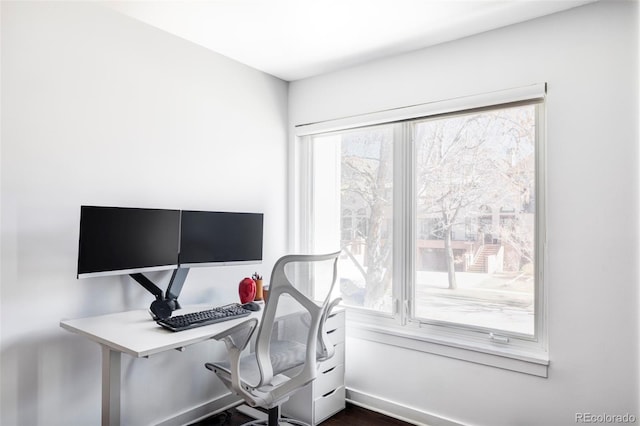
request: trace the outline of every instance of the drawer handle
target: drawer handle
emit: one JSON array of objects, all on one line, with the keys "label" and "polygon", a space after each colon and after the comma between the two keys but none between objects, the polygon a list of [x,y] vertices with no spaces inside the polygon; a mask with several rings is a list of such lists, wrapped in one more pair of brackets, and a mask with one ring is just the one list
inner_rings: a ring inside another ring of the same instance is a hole
[{"label": "drawer handle", "polygon": [[327,370],[322,372],[322,374],[326,374],[334,370],[335,370],[336,366],[333,367]]},{"label": "drawer handle", "polygon": [[338,389],[334,389],[330,391],[323,395],[322,394],[322,398],[324,398],[330,396],[330,395],[335,393],[337,390]]}]

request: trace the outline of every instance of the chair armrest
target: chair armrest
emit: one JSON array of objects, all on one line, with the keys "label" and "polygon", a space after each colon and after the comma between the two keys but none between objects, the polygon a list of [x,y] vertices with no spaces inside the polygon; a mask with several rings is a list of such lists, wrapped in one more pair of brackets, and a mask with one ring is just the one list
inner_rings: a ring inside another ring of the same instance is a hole
[{"label": "chair armrest", "polygon": [[330,358],[334,356],[335,350],[334,346],[328,336],[326,329],[326,322],[332,310],[341,302],[342,298],[335,298],[332,302],[328,304],[325,310],[322,315],[322,318],[318,332],[318,333],[317,361],[323,361]]},{"label": "chair armrest", "polygon": [[240,358],[243,351],[249,343],[258,323],[258,319],[252,318],[228,329],[212,337],[213,340],[224,341],[227,351],[230,363],[231,383],[232,388],[239,394],[250,398],[251,396],[242,386],[240,376]]},{"label": "chair armrest", "polygon": [[251,338],[258,324],[258,319],[252,318],[234,326],[212,337],[212,339],[220,341],[221,340],[225,342],[228,350],[232,348],[241,352],[245,349]]},{"label": "chair armrest", "polygon": [[212,339],[224,341],[227,346],[227,350],[230,347],[234,348],[242,352],[248,345],[252,335],[258,325],[258,320],[255,318],[251,318],[224,331],[212,337]]}]

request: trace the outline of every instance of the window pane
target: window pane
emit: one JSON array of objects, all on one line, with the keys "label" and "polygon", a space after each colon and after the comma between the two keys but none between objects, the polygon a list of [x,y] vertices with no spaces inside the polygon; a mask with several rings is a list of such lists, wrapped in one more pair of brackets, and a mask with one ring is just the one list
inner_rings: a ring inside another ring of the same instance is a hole
[{"label": "window pane", "polygon": [[342,297],[344,304],[368,308],[387,313],[392,313],[392,227],[393,129],[389,125],[336,134],[315,136],[311,138],[312,168],[312,225],[311,246],[314,252],[321,252],[337,247],[342,248],[343,254],[339,264],[340,279],[335,296]]},{"label": "window pane", "polygon": [[420,319],[440,321],[530,335],[534,335],[535,267],[535,125],[536,105],[523,106],[416,122],[413,126],[416,157],[416,209],[414,316]]}]

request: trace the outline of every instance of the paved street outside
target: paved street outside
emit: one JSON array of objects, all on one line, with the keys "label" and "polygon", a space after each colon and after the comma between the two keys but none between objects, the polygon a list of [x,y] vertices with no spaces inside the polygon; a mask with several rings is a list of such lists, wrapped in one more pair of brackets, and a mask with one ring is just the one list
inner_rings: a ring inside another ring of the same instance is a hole
[{"label": "paved street outside", "polygon": [[447,273],[441,272],[429,272],[419,271],[416,278],[416,298],[417,316],[430,320],[453,321],[483,327],[493,328],[517,333],[534,334],[534,301],[533,278],[530,274],[518,273],[508,273],[494,274],[463,272],[456,273],[457,289],[448,289]]},{"label": "paved street outside", "polygon": [[[534,335],[534,282],[532,273],[517,272],[492,274],[471,272],[456,272],[457,289],[448,289],[448,280],[446,272],[417,271],[416,276],[415,304],[417,317],[428,320],[446,321],[528,335]],[[336,289],[336,297],[341,296],[345,303],[355,306],[364,306],[364,280],[362,275],[349,261],[340,264],[341,282],[340,289]],[[392,312],[391,290],[389,288],[379,308],[383,312]]]}]

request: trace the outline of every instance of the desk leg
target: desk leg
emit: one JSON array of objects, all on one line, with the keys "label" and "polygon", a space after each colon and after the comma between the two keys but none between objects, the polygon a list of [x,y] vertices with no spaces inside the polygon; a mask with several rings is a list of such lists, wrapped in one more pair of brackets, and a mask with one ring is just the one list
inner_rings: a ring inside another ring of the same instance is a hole
[{"label": "desk leg", "polygon": [[102,426],[116,426],[120,424],[120,397],[121,375],[121,353],[113,350],[103,345],[102,348]]}]

